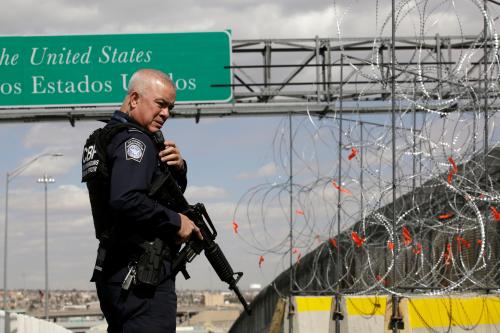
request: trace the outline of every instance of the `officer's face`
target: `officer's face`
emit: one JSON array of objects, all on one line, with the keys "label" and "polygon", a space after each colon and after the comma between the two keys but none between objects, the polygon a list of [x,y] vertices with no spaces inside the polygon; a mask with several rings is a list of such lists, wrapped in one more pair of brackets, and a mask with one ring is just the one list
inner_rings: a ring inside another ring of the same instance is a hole
[{"label": "officer's face", "polygon": [[134,92],[130,95],[131,101],[130,101],[132,109],[130,115],[133,119],[145,128],[152,133],[156,132],[161,129],[164,123],[168,118],[175,102],[176,94],[174,87],[159,80],[154,80],[148,89],[144,89],[143,93]]}]

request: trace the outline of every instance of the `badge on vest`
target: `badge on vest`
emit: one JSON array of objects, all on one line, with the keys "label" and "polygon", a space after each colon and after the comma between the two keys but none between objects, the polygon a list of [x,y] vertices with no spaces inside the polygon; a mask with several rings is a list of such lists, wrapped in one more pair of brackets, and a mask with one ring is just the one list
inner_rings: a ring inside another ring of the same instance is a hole
[{"label": "badge on vest", "polygon": [[133,160],[140,163],[143,157],[146,146],[143,142],[135,138],[131,138],[125,142],[125,146],[126,160]]}]

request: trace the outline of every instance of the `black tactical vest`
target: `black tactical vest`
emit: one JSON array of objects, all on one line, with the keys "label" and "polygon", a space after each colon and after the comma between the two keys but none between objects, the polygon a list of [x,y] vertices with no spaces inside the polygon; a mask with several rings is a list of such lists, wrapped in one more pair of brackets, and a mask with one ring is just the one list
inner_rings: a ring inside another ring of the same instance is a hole
[{"label": "black tactical vest", "polygon": [[112,126],[96,129],[88,138],[84,146],[82,158],[82,181],[87,184],[95,230],[95,234],[97,239],[109,238],[111,230],[109,210],[108,205],[110,194],[110,177],[107,162],[107,146],[118,132],[130,128],[135,128],[147,133],[144,129],[138,125],[131,123],[120,123]]}]

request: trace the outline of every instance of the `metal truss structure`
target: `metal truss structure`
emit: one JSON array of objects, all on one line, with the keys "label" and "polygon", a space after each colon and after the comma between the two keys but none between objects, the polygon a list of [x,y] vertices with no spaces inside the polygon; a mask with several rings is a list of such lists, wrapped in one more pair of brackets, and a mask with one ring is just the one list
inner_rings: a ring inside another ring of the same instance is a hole
[{"label": "metal truss structure", "polygon": [[[209,104],[179,104],[172,113],[173,117],[193,118],[210,117],[272,115],[288,113],[300,113],[323,114],[337,110],[341,99],[343,111],[364,113],[371,112],[385,112],[391,110],[391,61],[392,39],[376,37],[356,38],[317,38],[310,39],[261,39],[232,41],[233,61],[232,67],[233,77],[233,100],[227,103]],[[495,88],[498,69],[495,40],[485,39],[481,36],[437,36],[431,37],[398,37],[394,39],[396,99],[398,108],[437,109],[445,113],[458,107],[475,109],[488,86],[488,108],[495,106],[497,92]],[[36,108],[0,108],[0,122],[13,121],[62,120],[68,119],[73,125],[75,120],[107,118],[117,106],[75,106],[66,107]],[[212,86],[223,86],[215,81]]]}]

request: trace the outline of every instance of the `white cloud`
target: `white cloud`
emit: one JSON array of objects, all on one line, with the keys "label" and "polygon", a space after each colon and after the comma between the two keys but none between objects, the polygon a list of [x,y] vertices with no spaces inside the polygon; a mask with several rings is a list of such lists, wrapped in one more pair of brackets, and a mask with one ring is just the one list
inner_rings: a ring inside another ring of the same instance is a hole
[{"label": "white cloud", "polygon": [[[28,176],[39,176],[45,174],[52,176],[62,175],[79,165],[81,161],[82,148],[87,137],[95,129],[104,125],[100,122],[95,121],[91,122],[78,122],[76,127],[71,127],[69,123],[60,122],[56,123],[39,123],[32,126],[24,138],[23,143],[26,148],[41,148],[38,154],[25,158],[19,165],[30,163],[33,159],[42,154],[48,155],[40,158],[23,171],[23,175]],[[64,155],[60,157],[49,156],[54,153]]]},{"label": "white cloud", "polygon": [[59,235],[70,236],[82,237],[83,235],[92,236],[94,235],[93,219],[89,210],[88,214],[66,214],[62,216],[58,216],[57,220],[53,221],[50,228],[52,233],[53,232]]},{"label": "white cloud", "polygon": [[[53,214],[70,213],[75,213],[90,212],[90,206],[87,189],[74,185],[60,185],[48,184],[47,200],[47,204]],[[32,186],[39,185],[37,190],[18,189],[9,192],[9,209],[18,210],[26,209],[27,207],[30,213],[35,213],[44,210],[44,197],[41,191],[43,184],[35,184]]]},{"label": "white cloud", "polygon": [[[22,170],[22,176],[32,176],[39,177],[45,174],[52,176],[64,174],[74,167],[78,163],[75,163],[75,159],[64,155],[65,150],[59,149],[54,150],[50,149],[45,150],[36,155],[25,158],[19,165]],[[54,156],[51,154],[61,154],[64,156]],[[28,165],[24,170],[24,166]]]},{"label": "white cloud", "polygon": [[48,123],[40,123],[34,124],[26,135],[23,140],[24,145],[29,148],[42,146],[73,147],[80,144],[73,139],[78,138],[82,138],[78,141],[83,140],[92,130],[103,125],[103,123],[95,121],[91,122],[77,122],[75,127],[73,127],[68,123],[64,122]]},{"label": "white cloud", "polygon": [[[341,0],[333,2],[327,0],[301,1],[292,0],[260,1],[225,1],[217,0],[201,2],[197,1],[188,1],[178,2],[150,0],[142,3],[138,11],[136,3],[124,1],[114,1],[102,2],[91,0],[82,5],[78,2],[63,0],[51,0],[43,2],[6,0],[1,17],[0,28],[6,34],[17,34],[118,33],[208,31],[232,29],[235,38],[312,38],[316,35],[320,36],[337,37],[337,24],[343,36],[376,36],[380,34],[390,35],[390,2],[383,0],[375,2]],[[445,2],[430,3],[424,10],[419,2],[406,2],[398,18],[398,35],[418,35],[423,24],[425,33],[429,35],[467,33],[479,29],[482,24],[481,13],[475,1]],[[490,6],[491,16],[495,17],[496,6]],[[421,20],[420,15],[425,9],[425,23]],[[116,15],[118,8],[121,15]]]},{"label": "white cloud", "polygon": [[277,168],[275,163],[271,162],[264,165],[254,172],[245,172],[241,173],[236,176],[236,179],[252,179],[264,177],[268,177],[273,176],[277,174]]},{"label": "white cloud", "polygon": [[[317,35],[320,36],[332,36],[335,31],[334,11],[332,7],[324,8],[325,7],[314,8],[291,14],[287,12],[286,7],[279,4],[271,4],[267,3],[256,6],[246,11],[237,12],[226,20],[229,27],[235,27],[235,37],[244,36],[247,38],[312,38]],[[251,17],[253,22],[245,25],[237,23],[246,21]]]},{"label": "white cloud", "polygon": [[189,202],[209,200],[210,199],[219,199],[224,198],[228,196],[228,191],[223,188],[212,186],[188,186],[185,193],[186,198]]},{"label": "white cloud", "polygon": [[83,187],[79,187],[74,185],[61,185],[54,192],[51,203],[54,209],[61,211],[73,211],[77,210],[79,211],[86,210],[90,211],[90,205],[88,193],[87,189]]},{"label": "white cloud", "polygon": [[73,4],[60,7],[61,3],[56,3],[52,9],[57,16],[59,20],[68,22],[69,23],[82,22],[86,22],[90,20],[94,20],[100,18],[100,13],[101,14],[97,5],[89,5],[87,4],[83,5]]}]

